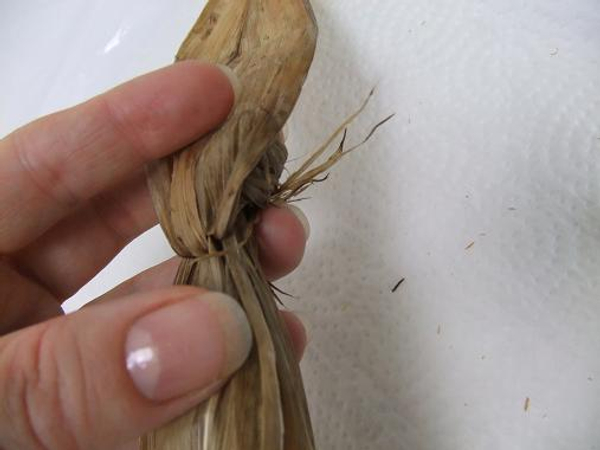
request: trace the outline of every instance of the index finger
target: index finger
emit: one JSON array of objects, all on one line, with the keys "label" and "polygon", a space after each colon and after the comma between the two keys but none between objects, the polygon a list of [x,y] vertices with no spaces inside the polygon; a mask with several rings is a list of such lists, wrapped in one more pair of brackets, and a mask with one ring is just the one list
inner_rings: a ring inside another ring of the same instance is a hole
[{"label": "index finger", "polygon": [[0,254],[12,253],[38,237],[71,211],[101,192],[123,181],[134,171],[153,159],[157,159],[181,148],[218,126],[227,116],[234,102],[234,91],[228,77],[216,66],[190,61],[176,64],[135,79],[78,106],[39,119],[0,140]]}]

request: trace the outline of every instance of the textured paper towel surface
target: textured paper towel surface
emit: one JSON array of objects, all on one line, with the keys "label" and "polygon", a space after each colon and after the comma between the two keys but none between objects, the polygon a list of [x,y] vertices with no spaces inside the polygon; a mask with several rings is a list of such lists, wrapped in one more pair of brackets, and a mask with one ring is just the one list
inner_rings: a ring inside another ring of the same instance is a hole
[{"label": "textured paper towel surface", "polygon": [[[368,145],[335,168],[329,180],[311,190],[310,199],[300,204],[311,219],[313,231],[303,267],[279,285],[301,298],[285,302],[307,322],[311,340],[303,368],[320,449],[555,450],[600,450],[600,117],[600,6],[595,0],[547,1],[490,0],[486,1],[313,0],[321,31],[316,61],[290,125],[289,147],[296,157],[311,151],[356,106],[373,85],[378,84],[378,96],[350,131],[350,141],[358,141],[372,125],[392,111],[398,114]],[[202,5],[202,1],[52,2],[37,0],[0,5],[0,132],[4,133],[37,116],[77,102],[133,76],[169,62]],[[171,253],[157,229],[135,243],[69,304],[72,308]],[[394,294],[390,289],[403,277],[404,282]]]}]

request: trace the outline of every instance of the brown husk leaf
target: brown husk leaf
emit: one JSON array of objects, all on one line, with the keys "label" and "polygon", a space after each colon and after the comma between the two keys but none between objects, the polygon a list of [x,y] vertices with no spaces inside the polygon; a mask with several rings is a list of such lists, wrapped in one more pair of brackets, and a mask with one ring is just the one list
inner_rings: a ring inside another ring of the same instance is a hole
[{"label": "brown husk leaf", "polygon": [[[241,81],[234,112],[219,130],[148,167],[148,181],[160,223],[173,249],[183,258],[174,284],[195,285],[226,293],[238,300],[247,314],[254,336],[254,346],[246,363],[216,395],[171,423],[140,438],[140,450],[314,450],[315,444],[301,374],[285,327],[278,312],[276,288],[267,281],[259,265],[257,244],[253,231],[258,212],[270,204],[281,205],[291,201],[313,184],[327,178],[317,179],[345,155],[364,144],[392,115],[375,125],[362,142],[346,150],[347,128],[365,108],[373,91],[356,111],[281,185],[279,181],[287,159],[287,151],[279,135],[296,102],[313,59],[317,35],[316,22],[308,0],[210,0],[177,54],[177,60],[196,59],[228,65]],[[340,134],[342,139],[336,150],[327,156],[327,151]]]},{"label": "brown husk leaf", "polygon": [[317,34],[316,22],[308,0],[210,0],[177,54],[177,60],[196,59],[228,65],[241,81],[234,112],[219,130],[149,167],[148,178],[154,204],[162,227],[174,250],[184,258],[175,280],[176,284],[195,285],[226,293],[239,300],[247,314],[254,336],[254,347],[247,361],[218,394],[175,421],[141,438],[140,448],[144,450],[309,450],[314,448],[314,440],[299,368],[286,330],[278,313],[273,292],[259,265],[256,241],[252,233],[257,213],[268,205],[279,188],[278,181],[287,158],[285,146],[278,140],[279,133],[295,105],[313,58]]}]

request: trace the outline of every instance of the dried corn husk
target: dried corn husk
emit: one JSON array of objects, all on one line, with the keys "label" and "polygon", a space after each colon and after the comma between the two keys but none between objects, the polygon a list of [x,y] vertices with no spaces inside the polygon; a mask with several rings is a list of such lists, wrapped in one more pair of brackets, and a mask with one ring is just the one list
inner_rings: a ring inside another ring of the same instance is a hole
[{"label": "dried corn husk", "polygon": [[[316,22],[308,0],[210,0],[177,54],[177,60],[197,59],[226,65],[233,70],[241,81],[233,114],[219,130],[149,167],[148,177],[155,207],[162,227],[174,250],[184,258],[176,278],[176,284],[197,285],[224,292],[239,300],[246,312],[254,334],[254,347],[246,363],[218,394],[175,421],[141,438],[140,447],[144,450],[309,450],[314,448],[313,435],[299,368],[293,354],[287,332],[278,314],[274,295],[260,268],[253,228],[257,213],[274,200],[283,201],[293,194],[290,189],[282,190],[278,182],[287,158],[287,151],[278,136],[296,102],[312,61],[317,37]],[[297,191],[313,178],[299,174],[294,181],[293,190]]]}]

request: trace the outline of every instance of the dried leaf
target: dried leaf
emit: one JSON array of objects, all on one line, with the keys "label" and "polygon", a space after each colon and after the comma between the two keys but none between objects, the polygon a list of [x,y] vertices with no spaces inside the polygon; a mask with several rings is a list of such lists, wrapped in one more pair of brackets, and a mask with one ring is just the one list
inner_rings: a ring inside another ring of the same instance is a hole
[{"label": "dried leaf", "polygon": [[295,105],[313,58],[317,33],[316,22],[308,0],[210,0],[177,54],[177,60],[196,59],[227,65],[236,73],[242,84],[233,114],[219,130],[149,167],[148,178],[155,207],[162,227],[174,250],[184,258],[175,280],[177,284],[197,285],[224,292],[239,300],[249,319],[254,335],[254,348],[246,363],[218,394],[175,421],[141,438],[140,447],[145,450],[255,450],[309,450],[314,448],[314,440],[299,368],[286,330],[278,312],[273,293],[260,268],[256,242],[252,233],[257,212],[271,202],[287,157],[287,151],[279,139],[279,133]]}]

